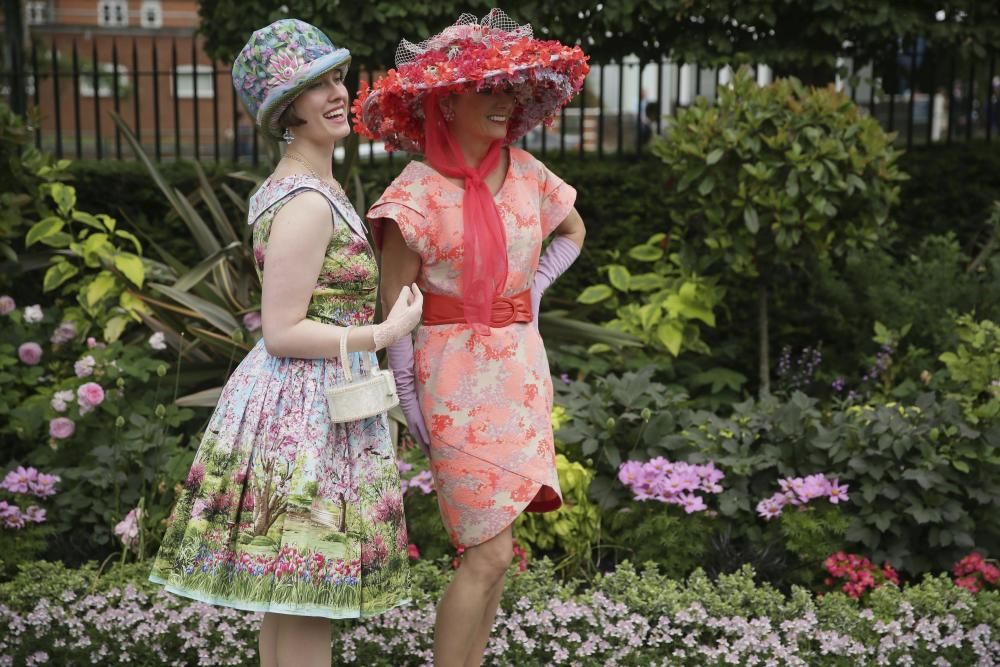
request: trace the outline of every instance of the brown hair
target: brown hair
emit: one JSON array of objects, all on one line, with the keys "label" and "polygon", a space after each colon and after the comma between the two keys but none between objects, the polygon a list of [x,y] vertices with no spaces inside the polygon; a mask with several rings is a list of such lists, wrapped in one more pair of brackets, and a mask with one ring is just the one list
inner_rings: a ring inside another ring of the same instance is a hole
[{"label": "brown hair", "polygon": [[277,122],[278,126],[282,130],[303,125],[307,122],[300,118],[295,112],[291,103],[279,116]]}]

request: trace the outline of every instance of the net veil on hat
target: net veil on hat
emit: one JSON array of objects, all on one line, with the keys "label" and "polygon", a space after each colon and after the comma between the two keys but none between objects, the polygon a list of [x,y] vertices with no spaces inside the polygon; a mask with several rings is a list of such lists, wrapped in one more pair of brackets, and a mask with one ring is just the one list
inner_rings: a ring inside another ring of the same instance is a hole
[{"label": "net veil on hat", "polygon": [[325,34],[316,27],[298,19],[280,19],[254,33],[235,60],[232,72],[234,86],[242,101],[259,126],[275,138],[281,138],[282,132],[278,125],[279,117],[298,95],[311,85],[334,69],[347,70],[351,56],[346,48],[337,48]]},{"label": "net veil on hat", "polygon": [[515,109],[508,124],[507,144],[515,142],[540,123],[551,123],[557,113],[581,90],[588,71],[587,58],[578,46],[566,46],[556,41],[535,39],[530,24],[519,25],[501,10],[493,8],[481,21],[471,14],[462,14],[456,23],[417,45],[404,39],[396,50],[395,67],[370,86],[364,81],[353,104],[355,131],[366,138],[383,140],[387,150],[421,152],[424,142],[424,124],[423,99],[431,92],[446,94],[504,86],[510,88],[515,99]]}]

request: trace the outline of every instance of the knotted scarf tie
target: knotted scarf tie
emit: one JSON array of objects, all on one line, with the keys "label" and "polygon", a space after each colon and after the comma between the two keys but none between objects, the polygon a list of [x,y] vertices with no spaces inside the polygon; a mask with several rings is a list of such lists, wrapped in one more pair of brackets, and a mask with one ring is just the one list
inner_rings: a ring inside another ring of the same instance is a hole
[{"label": "knotted scarf tie", "polygon": [[424,102],[425,119],[425,156],[430,166],[445,176],[464,179],[464,192],[462,204],[464,249],[461,277],[465,319],[478,335],[490,335],[491,308],[495,297],[501,295],[504,289],[508,273],[507,241],[502,221],[494,199],[484,179],[499,163],[501,155],[501,140],[493,141],[478,168],[468,166],[458,145],[445,123],[439,104],[439,95],[427,95]]}]

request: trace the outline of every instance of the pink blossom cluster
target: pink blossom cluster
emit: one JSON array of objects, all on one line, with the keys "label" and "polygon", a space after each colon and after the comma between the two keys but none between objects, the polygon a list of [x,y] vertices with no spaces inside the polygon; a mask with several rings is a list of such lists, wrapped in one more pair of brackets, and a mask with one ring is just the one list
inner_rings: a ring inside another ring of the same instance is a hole
[{"label": "pink blossom cluster", "polygon": [[804,477],[786,478],[779,480],[781,491],[758,503],[756,509],[759,515],[769,520],[780,516],[787,505],[800,506],[804,505],[815,499],[826,498],[830,503],[837,504],[842,501],[849,500],[848,491],[849,485],[841,485],[838,479],[831,479],[822,474],[815,474]]},{"label": "pink blossom cluster", "polygon": [[401,486],[404,496],[412,489],[419,490],[424,496],[435,492],[432,473],[428,470],[424,470],[409,478],[402,477],[402,475],[409,472],[413,469],[412,465],[400,459],[396,463],[401,476]]},{"label": "pink blossom cluster", "polygon": [[952,572],[955,578],[955,584],[973,593],[977,593],[984,589],[997,589],[1000,582],[1000,569],[994,564],[989,562],[978,552],[973,551],[953,565]]},{"label": "pink blossom cluster", "polygon": [[652,500],[681,506],[687,514],[709,509],[699,493],[714,494],[721,493],[723,489],[719,483],[724,477],[724,473],[717,469],[713,463],[703,464],[691,464],[683,462],[673,462],[663,457],[657,457],[647,462],[627,461],[621,464],[618,473],[619,480],[632,491],[636,501]]},{"label": "pink blossom cluster", "polygon": [[[38,498],[48,498],[56,493],[55,484],[60,481],[60,476],[42,473],[33,467],[18,466],[15,470],[9,471],[0,484],[0,489],[16,495],[26,495]],[[19,505],[5,501],[0,501],[0,525],[9,529],[22,529],[29,523],[43,523],[46,519],[46,510],[36,505],[32,504],[22,511]]]},{"label": "pink blossom cluster", "polygon": [[830,576],[825,579],[826,586],[835,586],[842,580],[841,591],[853,598],[861,598],[867,591],[875,589],[887,582],[899,586],[898,574],[889,563],[885,562],[881,568],[876,567],[870,560],[864,557],[839,551],[827,558],[824,562],[824,567]]}]

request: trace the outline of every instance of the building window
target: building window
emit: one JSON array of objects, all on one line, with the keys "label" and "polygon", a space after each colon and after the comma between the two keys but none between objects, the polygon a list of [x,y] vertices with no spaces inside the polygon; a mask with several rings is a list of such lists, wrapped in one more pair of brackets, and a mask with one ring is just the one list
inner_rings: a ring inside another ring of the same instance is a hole
[{"label": "building window", "polygon": [[[97,96],[104,98],[114,97],[114,65],[110,63],[99,63],[97,67],[98,73],[98,83]],[[81,97],[94,97],[95,95],[92,65],[84,67],[80,74],[79,83],[79,89]],[[118,93],[120,97],[126,97],[130,92],[130,82],[128,69],[119,63],[118,68]]]},{"label": "building window", "polygon": [[128,24],[128,4],[127,0],[99,0],[98,5],[98,24],[103,27],[126,27]]},{"label": "building window", "polygon": [[195,81],[197,76],[197,99],[210,99],[214,97],[213,82],[214,71],[212,65],[178,65],[176,69],[176,86],[175,97],[179,99],[195,99]]},{"label": "building window", "polygon": [[151,28],[153,29],[162,27],[163,19],[162,5],[161,0],[143,0],[140,9],[140,23],[143,28]]},{"label": "building window", "polygon": [[36,25],[45,24],[50,22],[50,9],[48,1],[30,0],[26,3],[26,19],[28,25]]}]

